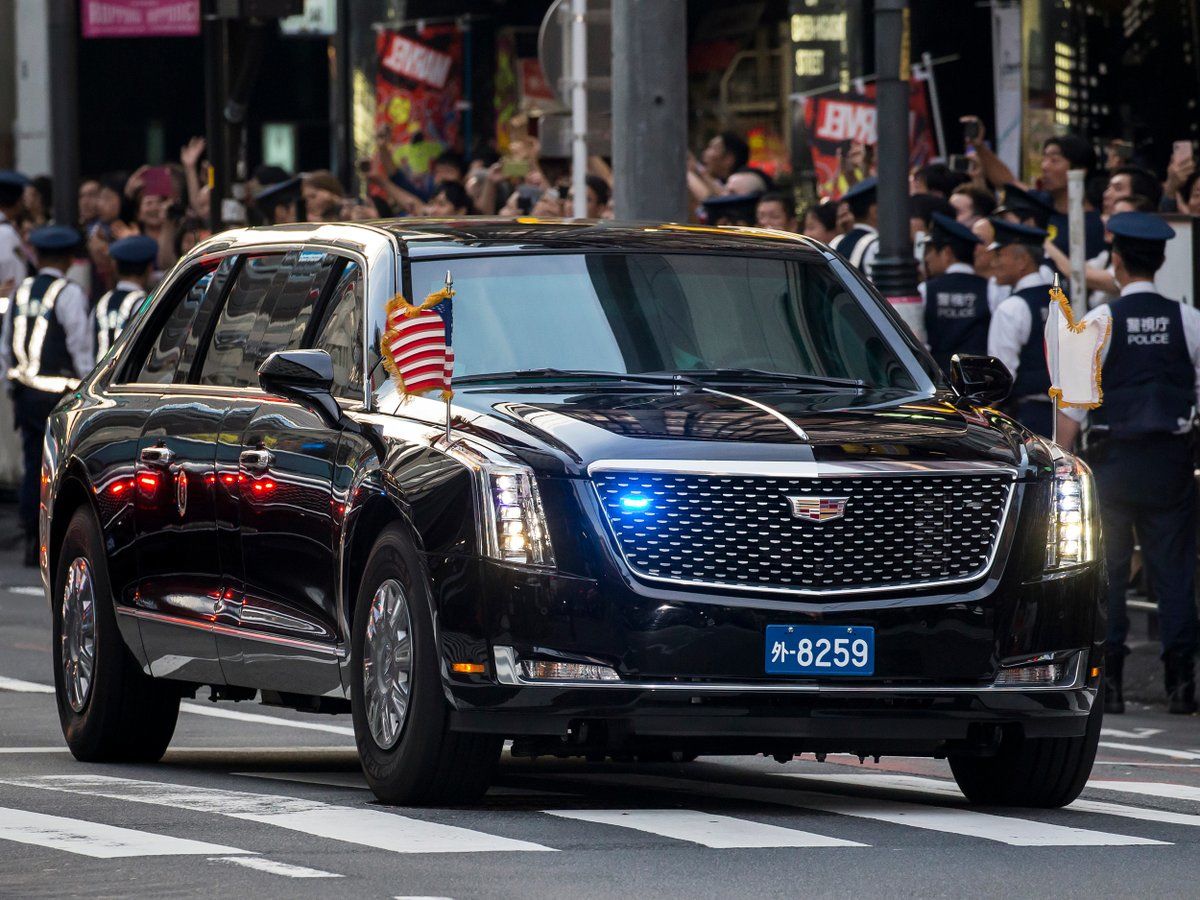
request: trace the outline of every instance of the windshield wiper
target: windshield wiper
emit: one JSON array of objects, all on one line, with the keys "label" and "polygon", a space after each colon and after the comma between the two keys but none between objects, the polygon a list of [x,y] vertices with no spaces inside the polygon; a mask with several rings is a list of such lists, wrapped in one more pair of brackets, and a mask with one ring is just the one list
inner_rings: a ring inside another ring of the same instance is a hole
[{"label": "windshield wiper", "polygon": [[676,374],[693,379],[708,380],[764,381],[798,384],[809,386],[861,390],[866,386],[862,380],[797,373],[790,373],[751,368],[713,368],[711,369],[689,369],[674,373],[651,373],[663,375]]},{"label": "windshield wiper", "polygon": [[669,385],[684,383],[696,384],[686,373],[624,373],[608,371],[574,370],[551,368],[532,368],[528,369],[475,374],[453,378],[454,384],[468,384],[494,382],[523,379],[577,379],[583,381],[619,381]]}]

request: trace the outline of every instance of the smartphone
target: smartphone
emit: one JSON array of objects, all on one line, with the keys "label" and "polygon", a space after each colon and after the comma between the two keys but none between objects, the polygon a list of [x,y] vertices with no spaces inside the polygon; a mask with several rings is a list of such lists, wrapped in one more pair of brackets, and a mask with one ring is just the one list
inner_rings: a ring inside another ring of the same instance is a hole
[{"label": "smartphone", "polygon": [[955,172],[959,173],[968,174],[970,170],[970,156],[959,154],[953,154],[949,156],[948,163],[950,169]]},{"label": "smartphone", "polygon": [[972,119],[966,122],[963,128],[964,140],[968,142],[974,142],[979,139],[981,131],[981,123],[977,120]]},{"label": "smartphone", "polygon": [[1194,154],[1194,147],[1192,142],[1187,140],[1178,140],[1173,142],[1172,163],[1183,163],[1193,158]]},{"label": "smartphone", "polygon": [[164,166],[155,166],[147,169],[143,176],[143,194],[165,197],[170,197],[174,195],[174,184],[169,169]]},{"label": "smartphone", "polygon": [[502,161],[501,170],[503,175],[508,178],[524,178],[529,172],[531,168],[530,162],[526,160],[522,160],[511,157],[505,157]]}]

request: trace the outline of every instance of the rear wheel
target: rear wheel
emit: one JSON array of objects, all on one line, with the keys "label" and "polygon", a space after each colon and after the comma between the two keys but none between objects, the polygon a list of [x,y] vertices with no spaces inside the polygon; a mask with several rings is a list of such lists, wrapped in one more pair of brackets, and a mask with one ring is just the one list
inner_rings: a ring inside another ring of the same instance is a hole
[{"label": "rear wheel", "polygon": [[430,593],[427,579],[413,544],[399,527],[383,531],[367,560],[355,608],[352,643],[352,708],[357,747],[367,781],[378,798],[385,803],[410,805],[471,802],[485,794],[502,747],[502,737],[451,732],[430,608]]},{"label": "rear wheel", "polygon": [[1062,807],[1076,799],[1087,782],[1095,759],[1104,709],[1103,688],[1094,699],[1085,734],[1079,737],[1059,738],[1005,738],[996,757],[949,756],[949,762],[956,782],[968,800],[975,804],[1034,807]]},{"label": "rear wheel", "polygon": [[100,529],[89,507],[76,509],[67,527],[54,575],[52,652],[57,703],[61,726],[69,748],[78,760],[90,762],[152,761],[161,758],[173,735],[179,708],[179,694],[175,689],[144,674],[123,642],[117,626]]}]

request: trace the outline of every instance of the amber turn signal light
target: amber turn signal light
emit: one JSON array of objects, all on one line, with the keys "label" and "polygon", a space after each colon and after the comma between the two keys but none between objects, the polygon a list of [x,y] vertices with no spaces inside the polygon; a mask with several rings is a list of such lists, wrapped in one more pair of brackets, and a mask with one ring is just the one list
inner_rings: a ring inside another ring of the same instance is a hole
[{"label": "amber turn signal light", "polygon": [[483,674],[485,671],[485,665],[477,663],[456,662],[451,665],[452,672],[463,674]]}]

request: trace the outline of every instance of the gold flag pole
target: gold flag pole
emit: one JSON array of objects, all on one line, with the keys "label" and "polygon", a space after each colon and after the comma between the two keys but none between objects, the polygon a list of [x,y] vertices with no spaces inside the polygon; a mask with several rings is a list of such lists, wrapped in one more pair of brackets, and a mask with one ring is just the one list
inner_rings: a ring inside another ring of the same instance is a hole
[{"label": "gold flag pole", "polygon": [[[1056,445],[1058,442],[1058,426],[1059,404],[1057,398],[1051,394],[1052,414],[1052,440]],[[1060,277],[1057,271],[1054,274],[1053,286],[1051,292],[1051,303],[1056,302],[1056,298],[1060,291]]]}]

